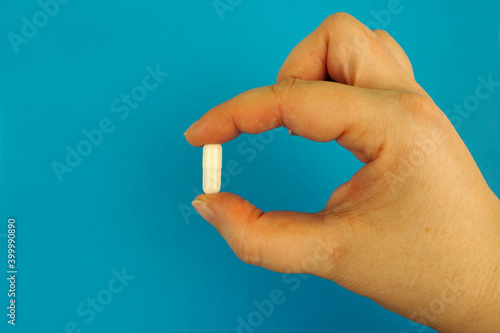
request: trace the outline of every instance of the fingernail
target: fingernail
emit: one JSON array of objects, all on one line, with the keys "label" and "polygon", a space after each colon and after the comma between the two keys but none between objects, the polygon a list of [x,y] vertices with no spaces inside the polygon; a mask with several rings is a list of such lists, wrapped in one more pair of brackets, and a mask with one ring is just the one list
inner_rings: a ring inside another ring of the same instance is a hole
[{"label": "fingernail", "polygon": [[185,137],[194,125],[196,122],[194,123],[184,132],[184,135]]},{"label": "fingernail", "polygon": [[216,217],[212,210],[208,205],[206,202],[199,200],[195,200],[191,203],[194,209],[208,222],[212,225],[214,225],[216,218]]},{"label": "fingernail", "polygon": [[293,130],[288,129],[287,128],[289,135],[293,136],[297,135],[293,132],[291,131]]}]

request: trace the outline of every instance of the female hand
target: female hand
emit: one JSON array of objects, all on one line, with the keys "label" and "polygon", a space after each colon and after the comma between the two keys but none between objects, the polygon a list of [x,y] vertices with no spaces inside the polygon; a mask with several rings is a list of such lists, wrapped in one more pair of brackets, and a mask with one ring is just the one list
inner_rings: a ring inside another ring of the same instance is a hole
[{"label": "female hand", "polygon": [[277,84],[248,91],[212,109],[188,129],[185,139],[194,146],[231,141],[242,132],[255,134],[280,126],[286,127],[295,134],[314,141],[337,141],[365,164],[348,182],[334,190],[325,208],[317,213],[274,211],[264,212],[239,196],[229,193],[201,195],[192,203],[198,212],[219,231],[239,258],[246,262],[280,272],[309,273],[329,279],[352,291],[370,298],[390,310],[443,332],[500,332],[500,203],[487,185],[468,150],[447,118],[415,80],[410,62],[402,49],[389,34],[382,30],[371,31],[350,15],[339,13],[329,17],[291,52],[278,74]]}]

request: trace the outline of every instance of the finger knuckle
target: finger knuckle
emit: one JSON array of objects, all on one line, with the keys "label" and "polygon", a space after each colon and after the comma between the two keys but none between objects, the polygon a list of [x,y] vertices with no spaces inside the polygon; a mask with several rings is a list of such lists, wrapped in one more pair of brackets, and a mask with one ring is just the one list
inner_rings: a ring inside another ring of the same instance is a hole
[{"label": "finger knuckle", "polygon": [[276,84],[271,86],[271,88],[277,99],[281,101],[285,100],[295,89],[298,83],[299,79],[297,78],[288,78],[290,79],[283,80]]},{"label": "finger knuckle", "polygon": [[367,52],[378,52],[376,48],[380,48],[380,42],[372,31],[358,22],[355,18],[348,14],[344,13],[337,13],[332,15],[331,15],[324,21],[322,26],[325,31],[325,34],[329,36],[329,44],[333,50],[337,50],[337,54],[345,54],[346,60],[354,54],[363,54]]},{"label": "finger knuckle", "polygon": [[343,12],[338,12],[328,16],[324,21],[324,23],[328,26],[335,26],[339,24],[344,24],[347,22],[351,22],[354,18],[350,14]]},{"label": "finger knuckle", "polygon": [[443,120],[443,113],[429,97],[418,94],[412,93],[399,93],[399,101],[403,109],[410,113],[413,119],[418,123],[422,123],[428,125],[436,125],[440,124]]},{"label": "finger knuckle", "polygon": [[396,170],[401,170],[398,174],[404,174],[405,178],[422,173],[425,165],[431,165],[433,159],[432,158],[437,152],[446,140],[446,133],[449,129],[450,124],[446,116],[436,105],[430,98],[422,95],[409,93],[400,93],[400,106],[405,125],[398,127],[395,137],[401,138],[394,147],[394,166]]},{"label": "finger knuckle", "polygon": [[297,99],[298,94],[301,92],[299,87],[302,80],[297,78],[289,78],[278,83],[270,86],[270,88],[275,97],[277,106],[276,115],[279,120],[282,124],[282,126],[290,126],[290,120],[293,116],[290,114],[293,107],[293,101]]}]

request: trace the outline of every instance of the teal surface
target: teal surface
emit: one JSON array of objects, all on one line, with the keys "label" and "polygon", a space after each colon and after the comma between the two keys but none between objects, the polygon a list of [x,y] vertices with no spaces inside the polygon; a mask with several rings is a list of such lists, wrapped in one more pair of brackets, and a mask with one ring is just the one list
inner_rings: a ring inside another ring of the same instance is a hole
[{"label": "teal surface", "polygon": [[[8,218],[16,218],[16,326],[8,325],[8,280],[0,284],[0,332],[376,332],[417,333],[434,331],[389,312],[367,299],[316,277],[284,275],[244,264],[237,259],[220,236],[190,208],[190,202],[201,189],[201,149],[189,146],[182,136],[187,127],[210,108],[247,89],[274,83],[278,69],[291,49],[329,14],[345,10],[370,26],[387,29],[410,55],[417,79],[452,120],[473,155],[492,189],[500,195],[500,88],[495,87],[488,98],[471,107],[471,98],[482,79],[500,80],[500,3],[496,1],[401,1],[397,14],[386,11],[391,1],[270,1],[242,0],[198,1],[105,1],[5,1],[0,4],[0,274],[7,277],[7,250]],[[259,136],[256,146],[247,134],[224,146],[224,159],[239,161],[240,169],[224,179],[224,190],[239,194],[265,210],[295,210],[311,212],[322,209],[332,190],[353,175],[362,164],[334,143],[320,144],[289,136],[284,129]],[[470,112],[459,113],[454,105],[468,105]],[[264,301],[274,299],[272,306]]]}]

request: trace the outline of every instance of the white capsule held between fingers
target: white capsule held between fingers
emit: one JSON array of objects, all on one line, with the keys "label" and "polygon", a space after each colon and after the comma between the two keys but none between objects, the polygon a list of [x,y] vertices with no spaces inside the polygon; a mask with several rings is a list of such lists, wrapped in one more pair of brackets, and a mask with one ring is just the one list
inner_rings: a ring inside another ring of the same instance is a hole
[{"label": "white capsule held between fingers", "polygon": [[217,193],[221,190],[221,180],[222,158],[222,146],[219,144],[207,144],[203,146],[203,160],[202,164],[203,170],[203,190],[205,194]]}]

